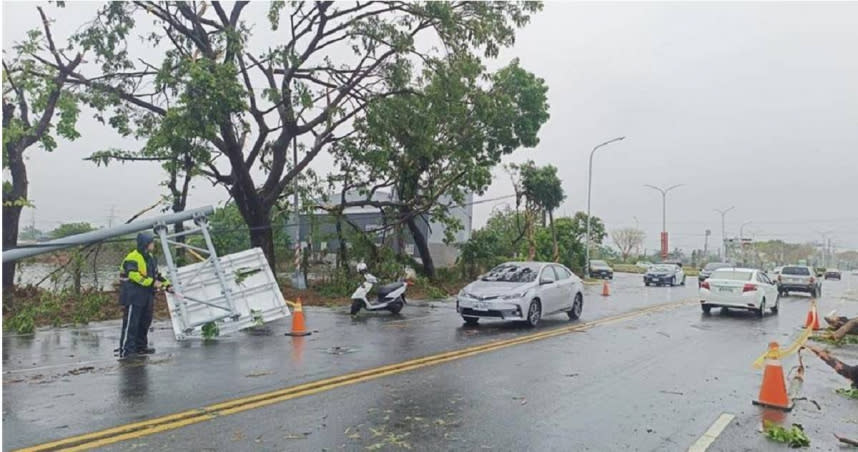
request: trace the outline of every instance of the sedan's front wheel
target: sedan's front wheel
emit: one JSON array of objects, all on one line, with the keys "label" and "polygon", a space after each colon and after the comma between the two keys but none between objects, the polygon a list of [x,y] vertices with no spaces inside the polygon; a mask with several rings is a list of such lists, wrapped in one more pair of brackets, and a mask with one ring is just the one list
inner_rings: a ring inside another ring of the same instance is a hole
[{"label": "sedan's front wheel", "polygon": [[541,319],[541,305],[539,301],[535,300],[531,302],[528,311],[527,318],[527,322],[530,327],[536,327]]},{"label": "sedan's front wheel", "polygon": [[570,320],[576,320],[580,318],[582,312],[583,300],[582,296],[579,292],[578,294],[576,294],[574,299],[572,308],[566,312]]}]

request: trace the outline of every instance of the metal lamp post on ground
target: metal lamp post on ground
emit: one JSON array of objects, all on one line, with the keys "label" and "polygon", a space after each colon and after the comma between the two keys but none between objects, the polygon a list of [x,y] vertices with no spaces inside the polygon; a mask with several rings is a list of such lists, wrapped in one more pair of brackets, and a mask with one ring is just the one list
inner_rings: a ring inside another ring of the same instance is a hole
[{"label": "metal lamp post on ground", "polygon": [[663,223],[661,239],[661,245],[662,259],[666,259],[668,252],[668,244],[666,226],[666,196],[668,192],[685,184],[679,184],[671,186],[665,189],[652,185],[646,184],[643,186],[654,189],[660,192],[662,196],[663,202]]},{"label": "metal lamp post on ground", "polygon": [[625,139],[625,137],[621,136],[602,143],[594,147],[590,153],[589,162],[588,180],[587,209],[586,241],[585,254],[585,264],[584,273],[585,277],[589,277],[590,261],[591,231],[591,198],[592,176],[593,156],[598,149],[614,142],[620,141]]},{"label": "metal lamp post on ground", "polygon": [[735,206],[732,206],[727,209],[713,209],[721,215],[722,234],[721,235],[721,258],[724,262],[728,262],[727,255],[726,247],[725,226],[725,217],[727,213],[735,208]]}]

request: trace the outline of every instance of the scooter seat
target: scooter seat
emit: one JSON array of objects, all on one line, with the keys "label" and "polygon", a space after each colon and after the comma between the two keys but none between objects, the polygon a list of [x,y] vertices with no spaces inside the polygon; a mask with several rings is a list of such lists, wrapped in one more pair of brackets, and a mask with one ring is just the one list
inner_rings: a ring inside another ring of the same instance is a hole
[{"label": "scooter seat", "polygon": [[404,282],[397,282],[385,285],[378,288],[378,293],[377,291],[379,297],[383,297],[388,294],[404,286]]}]

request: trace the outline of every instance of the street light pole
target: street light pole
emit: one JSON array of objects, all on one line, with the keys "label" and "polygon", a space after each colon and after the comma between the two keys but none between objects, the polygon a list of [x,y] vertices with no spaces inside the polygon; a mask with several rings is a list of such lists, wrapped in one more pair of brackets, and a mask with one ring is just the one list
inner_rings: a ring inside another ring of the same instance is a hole
[{"label": "street light pole", "polygon": [[586,244],[585,251],[585,259],[584,278],[589,277],[590,261],[591,229],[591,200],[592,178],[593,156],[598,149],[614,142],[620,141],[625,139],[625,136],[621,136],[602,143],[594,147],[591,152],[589,158],[587,206]]},{"label": "street light pole", "polygon": [[739,234],[738,238],[740,247],[741,247],[742,265],[747,265],[747,257],[745,249],[744,238],[743,230],[745,226],[753,223],[750,221],[746,221],[740,225]]},{"label": "street light pole", "polygon": [[725,217],[727,213],[735,208],[735,206],[731,206],[730,208],[722,210],[720,209],[715,209],[713,210],[721,214],[722,235],[721,233],[722,243],[721,248],[722,254],[721,258],[725,262],[727,261],[726,250],[725,224]]},{"label": "street light pole", "polygon": [[685,184],[679,184],[671,186],[665,189],[652,185],[646,184],[643,186],[654,189],[661,193],[662,197],[663,204],[662,208],[663,212],[662,242],[662,259],[666,258],[668,250],[667,251],[666,233],[667,235],[666,224],[666,196],[668,192],[674,189],[684,185]]}]

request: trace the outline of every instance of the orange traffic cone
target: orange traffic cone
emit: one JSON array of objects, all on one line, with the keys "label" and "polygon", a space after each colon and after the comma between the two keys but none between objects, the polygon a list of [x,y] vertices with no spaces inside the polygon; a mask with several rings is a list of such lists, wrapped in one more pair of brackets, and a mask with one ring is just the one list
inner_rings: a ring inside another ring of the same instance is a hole
[{"label": "orange traffic cone", "polygon": [[306,330],[304,315],[302,307],[301,299],[298,297],[292,317],[293,318],[292,327],[292,331],[284,334],[290,336],[307,336],[312,333]]},{"label": "orange traffic cone", "polygon": [[784,374],[780,359],[779,343],[775,342],[771,342],[766,357],[766,361],[762,384],[759,395],[758,400],[754,400],[752,404],[788,411],[792,409],[793,405],[788,396]]},{"label": "orange traffic cone", "polygon": [[812,300],[810,309],[807,315],[806,322],[804,326],[805,328],[810,327],[815,331],[819,330],[820,326],[818,317],[818,313],[816,307],[816,301]]},{"label": "orange traffic cone", "polygon": [[607,281],[604,281],[603,283],[602,296],[608,296],[610,295],[610,291],[609,286]]}]

